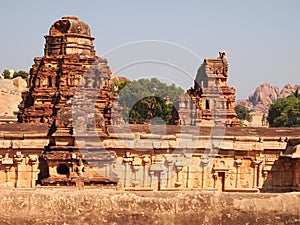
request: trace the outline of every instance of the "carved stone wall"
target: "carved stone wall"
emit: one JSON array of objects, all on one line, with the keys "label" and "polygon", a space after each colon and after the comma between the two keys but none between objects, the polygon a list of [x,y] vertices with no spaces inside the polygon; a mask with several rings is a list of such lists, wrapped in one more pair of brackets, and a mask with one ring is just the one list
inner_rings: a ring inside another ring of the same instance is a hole
[{"label": "carved stone wall", "polygon": [[[13,125],[2,125],[0,135],[0,186],[24,188],[32,188],[37,184],[54,186],[61,185],[83,186],[104,185],[115,185],[126,190],[188,190],[195,189],[225,191],[256,192],[275,192],[300,191],[300,179],[299,168],[300,162],[298,129],[281,129],[281,131],[271,130],[268,135],[263,133],[271,128],[246,129],[248,136],[245,132],[245,128],[228,128],[218,148],[210,144],[212,138],[205,129],[200,134],[178,133],[162,135],[136,132],[130,134],[122,132],[114,133],[109,126],[109,135],[102,132],[75,137],[60,132],[51,137],[47,136],[47,126],[37,127],[31,124],[22,124],[17,127]],[[258,136],[248,135],[254,131]],[[188,129],[193,130],[195,125]],[[213,139],[217,142],[217,136]]]},{"label": "carved stone wall", "polygon": [[40,154],[44,149],[49,142],[47,135],[47,126],[38,127],[34,126],[30,127],[25,126],[21,126],[14,124],[9,124],[5,125],[2,125],[0,135],[0,187],[23,188],[34,188],[37,184],[38,179],[38,175],[41,171],[39,158]]},{"label": "carved stone wall", "polygon": [[[52,149],[72,149],[72,153],[64,152],[56,152],[57,155],[49,165],[49,170],[57,171],[57,167],[62,163],[61,158],[64,158],[64,163],[68,168],[69,173],[62,175],[58,180],[56,172],[52,174],[42,182],[46,185],[50,185],[49,181],[63,184],[64,180],[71,180],[75,184],[75,180],[82,180],[87,185],[91,184],[96,185],[99,180],[98,184],[115,183],[127,190],[167,190],[196,189],[226,191],[257,192],[261,191],[265,192],[299,191],[300,177],[297,171],[299,160],[294,153],[290,155],[287,151],[289,143],[295,136],[291,136],[287,139],[281,137],[282,133],[273,130],[274,136],[248,136],[241,133],[243,129],[232,129],[233,133],[227,134],[223,137],[214,137],[205,132],[198,135],[187,133],[180,133],[161,135],[146,133],[111,133],[107,136],[102,136],[96,133],[91,133],[87,136],[78,137],[74,139],[58,135],[54,137],[56,144]],[[222,143],[216,148],[211,142],[212,138],[217,142]],[[74,167],[83,169],[81,174]],[[195,125],[188,129],[193,131]],[[76,155],[71,159],[71,153]],[[48,163],[53,159],[47,158]],[[77,171],[75,175],[70,171]],[[252,133],[260,130],[251,130]],[[67,145],[72,142],[72,147]],[[228,128],[227,132],[232,130]]]}]

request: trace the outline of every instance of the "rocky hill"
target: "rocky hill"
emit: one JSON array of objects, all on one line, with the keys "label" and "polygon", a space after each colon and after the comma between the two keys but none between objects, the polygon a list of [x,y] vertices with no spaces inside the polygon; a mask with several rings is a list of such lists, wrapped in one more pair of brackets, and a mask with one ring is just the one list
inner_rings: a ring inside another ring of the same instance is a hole
[{"label": "rocky hill", "polygon": [[300,85],[292,85],[288,84],[283,87],[281,91],[278,86],[272,86],[267,83],[265,83],[260,85],[260,86],[256,88],[255,92],[249,95],[248,99],[244,100],[241,100],[237,101],[237,104],[245,105],[244,106],[257,112],[267,113],[270,106],[272,102],[273,102],[279,98],[285,98],[289,96],[290,94],[298,88],[299,88],[300,91]]},{"label": "rocky hill", "polygon": [[20,103],[21,99],[21,93],[27,89],[27,82],[20,77],[16,77],[18,78],[10,79],[0,79],[0,116],[14,116],[14,112],[18,111],[18,104]]}]

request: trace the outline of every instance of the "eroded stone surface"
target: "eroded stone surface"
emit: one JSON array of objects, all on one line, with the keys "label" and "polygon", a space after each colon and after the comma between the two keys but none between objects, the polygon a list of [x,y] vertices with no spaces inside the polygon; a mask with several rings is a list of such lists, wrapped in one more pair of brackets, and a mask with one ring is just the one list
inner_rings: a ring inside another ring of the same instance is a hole
[{"label": "eroded stone surface", "polygon": [[1,217],[0,222],[4,224],[167,224],[202,224],[206,225],[211,224],[299,224],[299,217],[300,209],[299,205],[300,197],[298,193],[280,194],[235,194],[192,191],[186,192],[137,192],[133,193],[116,191],[109,191],[93,189],[60,189],[59,193],[56,189],[39,189],[35,191],[1,191],[0,198],[0,209]]},{"label": "eroded stone surface", "polygon": [[[72,16],[67,16],[56,22],[50,27],[49,35],[45,36],[46,42],[44,51],[46,55],[34,59],[35,63],[30,71],[29,91],[23,93],[23,100],[19,106],[20,110],[18,117],[19,122],[24,123],[47,123],[52,124],[54,120],[63,120],[59,115],[59,111],[67,104],[74,101],[74,97],[78,91],[78,86],[85,90],[85,93],[77,93],[77,96],[88,98],[88,92],[92,92],[92,98],[99,98],[94,102],[99,113],[103,115],[106,124],[111,124],[110,108],[115,97],[112,93],[110,85],[111,72],[107,64],[107,60],[96,56],[93,44],[94,38],[90,34],[90,30],[87,24]],[[68,127],[73,125],[57,122],[56,126]]]},{"label": "eroded stone surface", "polygon": [[228,86],[227,82],[228,76],[228,60],[225,52],[220,52],[218,58],[209,59],[205,59],[203,63],[198,70],[195,81],[194,87],[188,90],[186,95],[184,95],[179,98],[177,103],[179,124],[184,125],[190,125],[213,126],[218,125],[229,126],[233,126],[237,125],[236,114],[234,110],[235,96],[235,89]]}]

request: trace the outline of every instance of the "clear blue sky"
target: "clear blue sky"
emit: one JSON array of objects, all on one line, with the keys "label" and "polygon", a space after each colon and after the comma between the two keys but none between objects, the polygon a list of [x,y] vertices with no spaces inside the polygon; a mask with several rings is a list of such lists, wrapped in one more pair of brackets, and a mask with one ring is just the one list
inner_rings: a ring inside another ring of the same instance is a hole
[{"label": "clear blue sky", "polygon": [[[160,1],[156,0],[148,1],[94,1],[88,0],[80,1],[76,0],[28,1],[11,0],[1,2],[0,24],[1,28],[0,57],[0,72],[6,68],[18,70],[29,70],[35,57],[43,55],[44,40],[43,36],[47,34],[51,25],[64,15],[75,15],[90,25],[92,34],[96,38],[95,43],[97,55],[101,55],[117,46],[130,42],[145,40],[159,40],[171,42],[185,47],[198,54],[201,58],[208,57],[218,57],[218,50],[226,50],[230,65],[230,72],[229,85],[235,87],[237,91],[237,99],[245,98],[260,84],[265,82],[282,87],[285,83],[300,84],[299,54],[300,50],[300,1],[294,0],[287,1],[271,0],[260,1],[256,0],[248,1]],[[188,86],[192,86],[192,80],[188,81]],[[122,74],[118,75],[130,76],[130,74]],[[171,74],[168,79],[172,80]]]}]

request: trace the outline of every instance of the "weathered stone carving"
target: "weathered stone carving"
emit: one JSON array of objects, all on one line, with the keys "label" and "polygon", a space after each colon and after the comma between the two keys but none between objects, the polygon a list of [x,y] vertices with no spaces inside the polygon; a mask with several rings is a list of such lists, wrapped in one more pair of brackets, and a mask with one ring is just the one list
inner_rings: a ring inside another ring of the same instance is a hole
[{"label": "weathered stone carving", "polygon": [[233,126],[237,125],[236,115],[234,110],[235,94],[235,89],[228,87],[227,83],[228,73],[228,61],[225,52],[219,52],[219,58],[213,59],[205,59],[203,63],[198,70],[194,85],[195,86],[187,91],[188,96],[183,96],[178,99],[177,106],[179,121],[180,125],[202,125],[207,126],[222,125]]},{"label": "weathered stone carving", "polygon": [[[83,88],[94,89],[95,94],[99,98],[96,102],[97,109],[103,114],[106,124],[111,124],[110,108],[115,98],[111,91],[110,82],[111,76],[111,72],[105,59],[95,56],[95,52],[93,44],[94,38],[90,34],[90,30],[87,24],[72,16],[67,16],[56,22],[50,27],[49,35],[44,36],[46,40],[45,49],[45,56],[34,58],[35,63],[30,72],[30,87],[29,91],[23,93],[23,100],[19,106],[20,112],[18,116],[19,123],[53,123],[55,118],[59,120],[61,117],[59,112],[65,105],[67,101],[71,101],[76,92],[78,86],[81,81],[84,83]],[[57,125],[63,125],[58,122]]]}]

